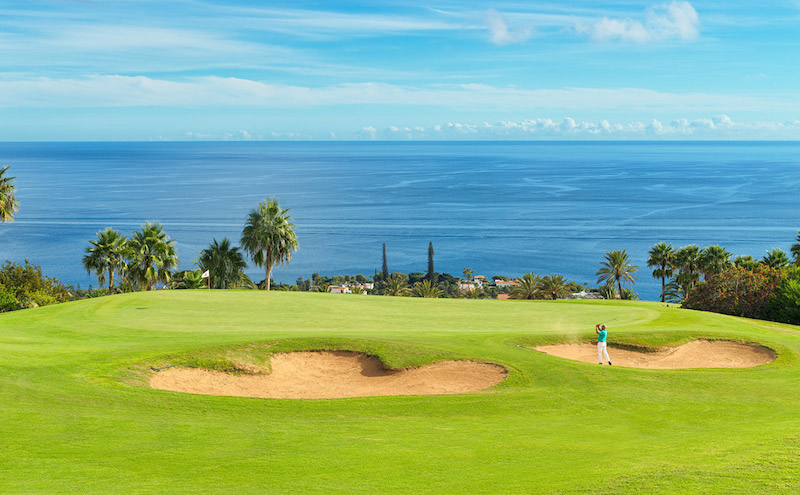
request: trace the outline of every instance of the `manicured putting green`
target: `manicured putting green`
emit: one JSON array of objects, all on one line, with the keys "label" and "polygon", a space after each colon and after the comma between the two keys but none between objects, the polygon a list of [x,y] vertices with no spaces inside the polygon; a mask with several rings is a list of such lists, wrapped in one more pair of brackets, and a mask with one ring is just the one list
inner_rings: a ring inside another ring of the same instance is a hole
[{"label": "manicured putting green", "polygon": [[[550,302],[423,299],[304,293],[199,291],[162,291],[114,296],[0,315],[0,488],[2,493],[588,493],[797,493],[800,489],[800,380],[800,333],[796,327],[690,311],[647,302],[568,301]],[[321,400],[271,399],[202,395],[150,389],[151,367],[175,365],[223,369],[242,360],[267,367],[272,354],[310,350],[345,350],[379,357],[388,367],[404,368],[451,360],[497,363],[508,370],[507,378],[487,391],[456,395],[368,397]],[[778,357],[768,365],[739,369],[651,370],[601,366],[551,356],[531,349],[540,345],[593,340],[595,323],[615,319],[608,332],[611,343],[647,347],[674,346],[699,339],[753,342],[773,349]]]}]

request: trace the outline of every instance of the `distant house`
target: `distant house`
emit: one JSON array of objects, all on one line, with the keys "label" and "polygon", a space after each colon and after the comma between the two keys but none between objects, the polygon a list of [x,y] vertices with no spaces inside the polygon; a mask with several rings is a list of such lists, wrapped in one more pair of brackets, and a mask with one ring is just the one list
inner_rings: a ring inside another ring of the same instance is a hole
[{"label": "distant house", "polygon": [[473,277],[473,280],[477,287],[482,288],[486,280],[486,277],[482,275],[478,275]]},{"label": "distant house", "polygon": [[374,288],[374,283],[370,282],[365,283],[359,284],[358,283],[358,287],[365,290],[373,290]]},{"label": "distant house", "polygon": [[476,286],[476,284],[471,282],[459,282],[458,284],[458,288],[463,291],[470,291],[475,290]]},{"label": "distant house", "polygon": [[496,287],[499,288],[506,288],[517,287],[521,284],[515,281],[505,281],[497,279],[494,282]]},{"label": "distant house", "polygon": [[328,287],[328,292],[331,293],[351,293],[351,289],[347,286],[341,285],[332,285]]},{"label": "distant house", "polygon": [[497,299],[500,300],[508,300],[510,297],[510,295],[508,294],[498,294]]}]

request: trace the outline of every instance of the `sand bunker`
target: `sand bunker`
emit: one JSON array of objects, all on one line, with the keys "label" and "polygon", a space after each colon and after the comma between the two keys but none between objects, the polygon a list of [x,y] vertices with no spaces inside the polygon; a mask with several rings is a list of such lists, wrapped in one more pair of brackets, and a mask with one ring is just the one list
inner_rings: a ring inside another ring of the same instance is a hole
[{"label": "sand bunker", "polygon": [[[638,352],[609,346],[608,352],[614,366],[656,369],[706,368],[732,368],[753,367],[769,363],[775,359],[775,353],[771,349],[755,344],[727,341],[718,341],[698,340],[673,348],[668,348],[654,352]],[[536,350],[559,357],[591,363],[598,363],[597,347],[595,343],[584,343],[582,344],[561,344],[537,346]]]},{"label": "sand bunker", "polygon": [[272,372],[268,374],[236,375],[199,369],[181,368],[169,368],[156,373],[150,378],[150,386],[159,389],[210,395],[254,397],[263,398],[289,398],[316,399],[400,395],[427,395],[454,394],[478,391],[495,385],[506,377],[507,371],[499,365],[467,361],[447,361],[416,368],[397,370],[386,370],[378,360],[357,353],[337,351],[327,352],[296,352],[273,355],[271,359]]}]

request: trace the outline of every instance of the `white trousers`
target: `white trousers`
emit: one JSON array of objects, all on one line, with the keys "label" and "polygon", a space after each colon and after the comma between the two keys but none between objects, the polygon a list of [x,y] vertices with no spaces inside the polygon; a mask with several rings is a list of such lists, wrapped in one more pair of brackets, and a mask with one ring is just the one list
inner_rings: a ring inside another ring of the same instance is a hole
[{"label": "white trousers", "polygon": [[603,342],[597,341],[598,356],[599,364],[603,364],[603,355],[605,355],[606,362],[610,363],[610,359],[607,350],[607,342]]}]

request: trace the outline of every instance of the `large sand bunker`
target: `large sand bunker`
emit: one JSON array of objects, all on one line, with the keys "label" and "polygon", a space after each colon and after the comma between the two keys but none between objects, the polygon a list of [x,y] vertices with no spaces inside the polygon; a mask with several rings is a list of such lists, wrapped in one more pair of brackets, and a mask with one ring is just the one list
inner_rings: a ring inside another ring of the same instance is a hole
[{"label": "large sand bunker", "polygon": [[[677,347],[663,349],[652,352],[641,352],[611,347],[608,348],[609,356],[614,366],[656,369],[708,368],[734,368],[753,367],[769,363],[775,359],[775,353],[770,349],[756,344],[728,341],[697,340]],[[591,363],[598,363],[597,347],[595,343],[584,343],[582,344],[561,344],[537,346],[536,350],[559,357]]]},{"label": "large sand bunker", "polygon": [[238,375],[192,368],[169,368],[156,373],[150,378],[150,386],[159,389],[209,395],[278,398],[320,399],[370,396],[455,394],[478,391],[495,385],[504,379],[507,373],[503,367],[493,364],[468,361],[446,361],[420,367],[397,370],[386,370],[378,360],[357,353],[338,351],[326,352],[297,352],[278,354],[271,357],[272,373]]}]

